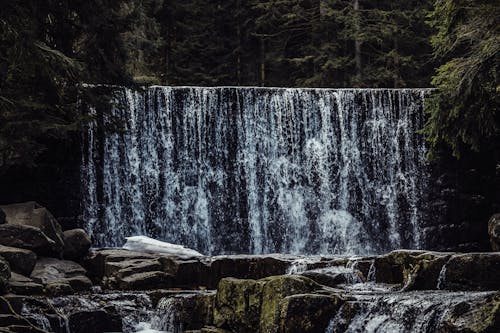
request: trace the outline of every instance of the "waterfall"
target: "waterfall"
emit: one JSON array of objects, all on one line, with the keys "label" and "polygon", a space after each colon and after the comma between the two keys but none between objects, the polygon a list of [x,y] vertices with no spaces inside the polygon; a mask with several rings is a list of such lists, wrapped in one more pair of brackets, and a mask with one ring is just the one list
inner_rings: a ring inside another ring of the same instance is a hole
[{"label": "waterfall", "polygon": [[237,253],[350,254],[378,253],[398,248],[421,248],[420,225],[427,177],[424,140],[417,132],[422,126],[425,89],[326,89],[162,87],[155,86],[141,92],[121,87],[114,89],[112,110],[99,114],[92,105],[86,110],[95,118],[87,127],[82,158],[83,219],[96,244],[103,246],[121,246],[126,236],[144,235],[193,248],[205,254]]},{"label": "waterfall", "polygon": [[422,291],[418,292],[384,294],[369,294],[350,295],[353,299],[342,305],[327,327],[324,333],[352,333],[356,332],[379,333],[412,333],[453,331],[450,327],[450,319],[458,313],[464,313],[479,308],[486,298],[493,297],[496,292],[451,292],[447,293],[438,291]]}]

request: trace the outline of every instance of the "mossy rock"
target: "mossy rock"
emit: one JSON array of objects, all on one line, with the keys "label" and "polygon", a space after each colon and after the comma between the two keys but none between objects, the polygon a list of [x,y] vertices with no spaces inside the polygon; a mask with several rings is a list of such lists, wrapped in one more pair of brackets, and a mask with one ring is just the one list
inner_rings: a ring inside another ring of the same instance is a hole
[{"label": "mossy rock", "polygon": [[473,291],[488,290],[500,290],[500,253],[469,253],[452,256],[446,264],[446,273],[443,280],[443,289],[452,290],[469,290]]},{"label": "mossy rock", "polygon": [[481,303],[477,304],[462,303],[456,306],[450,311],[446,315],[443,319],[440,329],[440,332],[458,332],[481,333],[495,333],[500,332],[500,292],[497,293],[489,297]]},{"label": "mossy rock", "polygon": [[264,282],[264,286],[262,292],[262,301],[260,321],[260,332],[278,332],[280,303],[286,296],[307,293],[323,288],[320,285],[308,278],[303,276],[284,275],[282,276],[278,276],[270,277],[260,280]]},{"label": "mossy rock", "polygon": [[225,278],[220,281],[217,289],[216,304],[214,312],[214,324],[218,327],[241,333],[272,332],[279,332],[279,326],[280,308],[282,300],[286,297],[297,294],[309,293],[322,288],[320,285],[305,277],[288,275],[270,277],[259,280],[243,280],[232,278]]},{"label": "mossy rock", "polygon": [[258,331],[262,297],[262,290],[264,285],[264,281],[250,280],[244,280],[232,278],[225,278],[220,281],[217,289],[216,304],[214,311],[214,323],[217,327],[230,329],[242,333],[249,333]]},{"label": "mossy rock", "polygon": [[435,289],[441,269],[451,255],[447,253],[428,252],[413,250],[397,250],[375,259],[375,274],[376,282],[391,284],[401,284],[407,290],[416,290]]},{"label": "mossy rock", "polygon": [[338,309],[343,302],[340,297],[333,295],[303,294],[287,296],[281,301],[279,319],[279,333],[324,333],[333,315]]}]

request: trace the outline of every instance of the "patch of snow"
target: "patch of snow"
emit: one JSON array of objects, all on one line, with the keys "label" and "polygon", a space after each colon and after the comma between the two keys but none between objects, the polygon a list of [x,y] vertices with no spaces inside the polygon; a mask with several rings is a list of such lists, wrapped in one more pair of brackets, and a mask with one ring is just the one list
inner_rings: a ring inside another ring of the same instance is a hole
[{"label": "patch of snow", "polygon": [[204,255],[192,249],[187,248],[181,245],[174,244],[157,240],[146,236],[132,236],[130,237],[126,237],[126,242],[123,246],[123,248],[128,250],[141,252],[154,253],[159,253],[182,257],[199,257]]}]

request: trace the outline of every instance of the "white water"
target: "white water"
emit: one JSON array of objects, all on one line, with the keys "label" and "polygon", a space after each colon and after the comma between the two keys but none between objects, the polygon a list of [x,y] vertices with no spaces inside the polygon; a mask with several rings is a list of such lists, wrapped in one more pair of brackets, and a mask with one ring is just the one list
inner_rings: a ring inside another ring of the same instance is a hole
[{"label": "white water", "polygon": [[464,307],[464,303],[472,304],[468,310],[472,309],[490,296],[494,295],[494,292],[455,292],[422,291],[418,292],[356,295],[354,299],[343,305],[329,323],[325,333],[352,333],[356,332],[375,333],[428,333],[446,331],[444,322],[446,317],[454,313],[456,308]]},{"label": "white water", "polygon": [[[82,160],[82,179],[85,227],[99,246],[122,246],[125,236],[144,235],[189,247],[206,254],[239,253],[350,254],[376,253],[398,248],[418,248],[420,244],[421,199],[426,187],[425,147],[422,137],[416,133],[423,123],[422,106],[426,90],[319,89],[151,87],[143,93],[116,87],[115,105],[108,115],[97,114],[96,120],[89,125]],[[105,131],[114,124],[123,125],[124,132]]]}]

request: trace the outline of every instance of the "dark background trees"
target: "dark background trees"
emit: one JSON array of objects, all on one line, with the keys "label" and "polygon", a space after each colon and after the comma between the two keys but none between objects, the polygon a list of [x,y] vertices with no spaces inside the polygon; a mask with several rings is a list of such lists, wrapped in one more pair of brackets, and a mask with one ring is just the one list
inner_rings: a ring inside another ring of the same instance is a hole
[{"label": "dark background trees", "polygon": [[464,148],[479,150],[498,139],[498,97],[499,3],[493,0],[414,0],[400,1],[378,0],[126,0],[51,0],[43,1],[28,0],[24,1],[3,1],[0,16],[0,171],[13,165],[33,165],[54,139],[66,142],[85,120],[76,112],[80,83],[132,85],[164,84],[173,85],[250,85],[308,87],[438,87],[438,91],[428,104],[429,121],[424,131],[434,151],[449,146],[457,157]]}]

